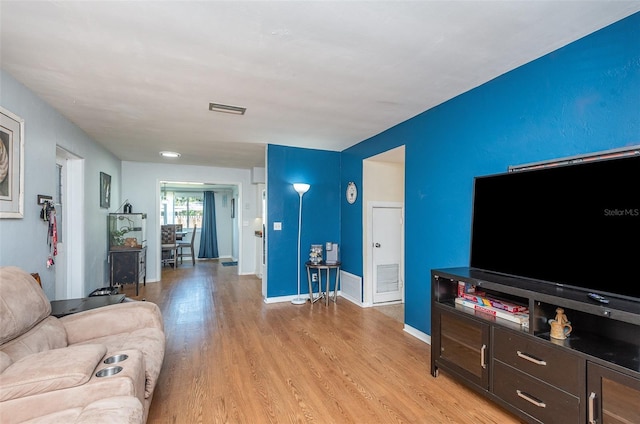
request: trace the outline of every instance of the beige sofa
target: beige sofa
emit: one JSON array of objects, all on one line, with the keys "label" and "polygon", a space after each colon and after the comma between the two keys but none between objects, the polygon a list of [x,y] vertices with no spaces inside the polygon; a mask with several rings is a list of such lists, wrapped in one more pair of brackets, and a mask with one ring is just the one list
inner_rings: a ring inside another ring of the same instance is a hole
[{"label": "beige sofa", "polygon": [[[145,423],[164,357],[165,341],[162,317],[158,306],[149,302],[125,302],[58,318],[51,316],[50,302],[30,274],[16,267],[0,267],[0,423],[7,424],[27,422],[34,423]],[[122,369],[113,375],[113,367]],[[122,360],[109,363],[113,357]]]}]

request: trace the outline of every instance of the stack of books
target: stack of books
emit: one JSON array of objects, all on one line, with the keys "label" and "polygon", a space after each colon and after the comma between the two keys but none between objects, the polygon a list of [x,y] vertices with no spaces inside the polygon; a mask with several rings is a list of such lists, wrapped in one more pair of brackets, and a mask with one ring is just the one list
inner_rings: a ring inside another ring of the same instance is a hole
[{"label": "stack of books", "polygon": [[458,296],[455,300],[455,304],[472,309],[479,312],[488,314],[495,317],[503,319],[528,327],[529,323],[529,312],[527,307],[525,306],[489,297],[483,292],[476,289],[476,287],[464,282],[459,282],[458,291]]}]

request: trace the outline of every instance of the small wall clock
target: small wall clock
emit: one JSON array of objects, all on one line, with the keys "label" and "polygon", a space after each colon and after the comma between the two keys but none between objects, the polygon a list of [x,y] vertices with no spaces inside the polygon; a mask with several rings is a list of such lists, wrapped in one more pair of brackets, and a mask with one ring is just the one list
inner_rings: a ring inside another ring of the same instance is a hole
[{"label": "small wall clock", "polygon": [[351,204],[355,203],[355,202],[357,198],[357,188],[355,182],[352,181],[348,183],[346,190],[346,198],[348,203]]}]

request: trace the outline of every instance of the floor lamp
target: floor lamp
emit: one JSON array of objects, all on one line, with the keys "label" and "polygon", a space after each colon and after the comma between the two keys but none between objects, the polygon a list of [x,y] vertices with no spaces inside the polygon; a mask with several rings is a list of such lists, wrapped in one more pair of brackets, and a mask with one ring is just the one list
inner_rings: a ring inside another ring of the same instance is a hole
[{"label": "floor lamp", "polygon": [[300,292],[300,272],[301,253],[300,249],[301,237],[302,209],[302,199],[304,194],[309,190],[310,186],[309,184],[299,183],[294,183],[293,186],[295,190],[299,195],[299,206],[298,223],[297,266],[297,280],[298,294],[296,298],[292,299],[291,303],[297,305],[301,305],[306,303],[306,299],[301,297]]}]

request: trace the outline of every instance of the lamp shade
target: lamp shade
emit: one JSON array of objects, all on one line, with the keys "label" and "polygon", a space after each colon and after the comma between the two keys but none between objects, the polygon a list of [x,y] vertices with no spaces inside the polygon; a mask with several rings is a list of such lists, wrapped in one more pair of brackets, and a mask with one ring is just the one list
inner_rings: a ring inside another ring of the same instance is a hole
[{"label": "lamp shade", "polygon": [[293,185],[296,192],[297,192],[302,195],[308,191],[310,187],[310,185],[305,183],[294,183]]}]

